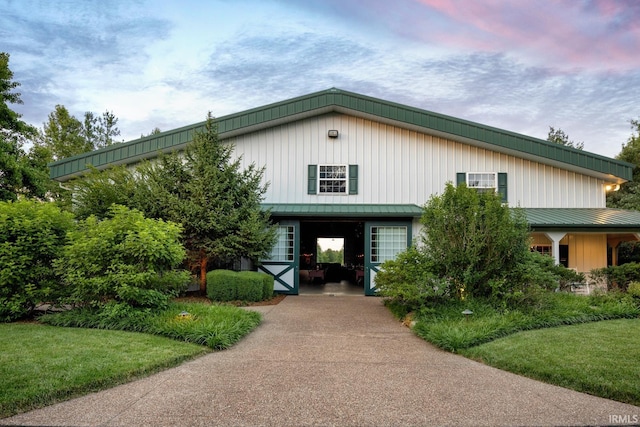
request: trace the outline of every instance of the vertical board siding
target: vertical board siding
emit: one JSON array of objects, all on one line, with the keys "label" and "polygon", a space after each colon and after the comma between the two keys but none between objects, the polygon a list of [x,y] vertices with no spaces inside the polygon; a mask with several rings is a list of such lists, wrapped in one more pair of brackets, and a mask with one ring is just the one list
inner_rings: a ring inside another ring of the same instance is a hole
[{"label": "vertical board siding", "polygon": [[567,239],[569,247],[569,267],[574,268],[581,272],[588,272],[595,268],[600,268],[607,265],[607,234],[570,234]]},{"label": "vertical board siding", "polygon": [[[269,184],[265,199],[266,203],[319,203],[424,204],[432,194],[443,192],[446,182],[455,182],[457,172],[507,172],[509,205],[533,208],[605,208],[605,195],[602,180],[520,158],[382,123],[337,113],[331,113],[235,137],[230,140],[245,167],[254,162],[258,167],[265,166],[264,182]],[[307,195],[307,168],[308,164],[359,164],[358,195]],[[331,129],[339,130],[338,138],[329,138],[326,132]]]}]

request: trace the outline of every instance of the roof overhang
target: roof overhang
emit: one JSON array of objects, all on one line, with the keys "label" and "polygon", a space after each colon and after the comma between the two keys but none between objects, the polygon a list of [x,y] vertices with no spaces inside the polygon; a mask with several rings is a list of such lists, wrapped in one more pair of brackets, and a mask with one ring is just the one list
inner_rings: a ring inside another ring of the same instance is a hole
[{"label": "roof overhang", "polygon": [[[627,210],[602,208],[521,208],[532,230],[541,232],[546,231],[585,232],[594,233],[640,233],[640,212]],[[310,203],[306,204],[262,203],[262,208],[270,211],[272,216],[276,218],[319,218],[323,217],[340,218],[421,218],[424,208],[414,204],[344,204]]]}]

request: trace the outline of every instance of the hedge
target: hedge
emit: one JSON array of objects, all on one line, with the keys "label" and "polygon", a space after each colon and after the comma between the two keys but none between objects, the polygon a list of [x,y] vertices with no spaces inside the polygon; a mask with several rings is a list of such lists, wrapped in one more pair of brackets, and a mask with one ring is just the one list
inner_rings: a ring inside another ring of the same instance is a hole
[{"label": "hedge", "polygon": [[272,276],[267,274],[251,271],[236,272],[229,270],[214,270],[207,273],[207,295],[211,300],[224,302],[237,300],[255,302],[270,299],[273,294],[274,280]]}]

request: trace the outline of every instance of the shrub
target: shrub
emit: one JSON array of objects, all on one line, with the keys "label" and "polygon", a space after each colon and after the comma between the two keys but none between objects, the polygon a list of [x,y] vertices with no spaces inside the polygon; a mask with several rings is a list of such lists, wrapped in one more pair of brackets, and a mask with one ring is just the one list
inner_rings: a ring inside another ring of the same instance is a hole
[{"label": "shrub", "polygon": [[69,234],[70,243],[64,248],[62,255],[56,262],[56,269],[63,278],[67,291],[66,301],[79,305],[103,306],[110,301],[127,304],[134,307],[144,307],[155,308],[166,306],[170,298],[185,290],[190,280],[189,272],[174,270],[185,258],[185,251],[179,239],[181,228],[178,224],[145,218],[139,211],[129,209],[123,206],[113,205],[109,210],[109,218],[99,221],[94,215],[79,223],[78,229]]},{"label": "shrub", "polygon": [[234,272],[234,271],[220,269],[211,271],[207,275],[207,295],[211,300],[223,302],[234,301],[248,301],[255,302],[271,298],[273,292],[274,280],[272,276],[267,274],[251,271]]},{"label": "shrub", "polygon": [[627,291],[629,295],[637,300],[640,300],[640,282],[635,281],[629,284]]},{"label": "shrub", "polygon": [[242,271],[237,274],[241,279],[238,285],[238,299],[242,301],[248,301],[255,302],[270,298],[272,293],[265,295],[265,276],[271,277],[271,281],[273,282],[273,277],[267,274],[251,271]]},{"label": "shrub", "polygon": [[52,203],[21,200],[16,202],[0,202],[0,321],[11,321],[29,315],[39,302],[56,300],[60,291],[59,278],[53,268],[53,263],[67,239],[65,234],[74,227],[73,214],[62,211]]},{"label": "shrub", "polygon": [[591,278],[598,281],[602,280],[606,281],[608,290],[615,289],[626,290],[629,284],[632,282],[640,281],[640,263],[633,262],[617,266],[611,266],[599,269],[595,269],[590,272]]},{"label": "shrub", "polygon": [[411,246],[405,251],[401,253],[393,260],[386,261],[381,269],[376,275],[375,282],[380,295],[388,299],[388,305],[405,307],[407,312],[419,309],[431,302],[450,295],[454,291],[449,281],[438,279],[430,270],[430,265],[423,252],[419,251],[415,246]]},{"label": "shrub", "polygon": [[274,294],[274,286],[275,280],[273,276],[269,274],[260,273],[262,277],[263,285],[263,299],[270,299]]},{"label": "shrub", "polygon": [[237,280],[236,272],[229,270],[220,269],[216,270],[213,270],[207,273],[206,282],[207,280],[207,294],[208,298],[214,301],[219,301],[224,302],[237,300],[237,286],[236,278]]},{"label": "shrub", "polygon": [[502,203],[500,196],[494,193],[479,193],[463,184],[456,187],[448,183],[443,194],[431,197],[425,206],[421,220],[422,226],[420,248],[431,272],[438,277],[447,279],[454,294],[461,298],[466,294],[470,296],[500,298],[507,294],[521,290],[521,286],[530,284],[521,282],[521,265],[526,262],[529,256],[529,228],[522,209],[511,209]]}]

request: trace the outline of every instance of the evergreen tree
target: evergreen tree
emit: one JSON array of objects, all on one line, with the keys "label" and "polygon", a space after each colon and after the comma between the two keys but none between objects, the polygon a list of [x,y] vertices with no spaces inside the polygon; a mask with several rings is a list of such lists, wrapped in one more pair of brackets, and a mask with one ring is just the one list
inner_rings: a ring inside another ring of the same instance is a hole
[{"label": "evergreen tree", "polygon": [[191,144],[187,146],[183,155],[176,153],[162,156],[155,162],[145,162],[137,169],[138,181],[134,204],[150,217],[174,221],[183,225],[183,240],[193,262],[199,266],[202,293],[206,291],[206,274],[209,263],[220,265],[244,257],[256,261],[266,256],[275,242],[275,228],[269,223],[269,213],[261,210],[260,203],[267,188],[261,182],[264,170],[252,164],[247,169],[241,170],[241,159],[232,159],[234,146],[221,144],[218,138],[217,126],[209,113],[204,130],[195,133]]},{"label": "evergreen tree", "polygon": [[21,120],[21,115],[10,108],[8,104],[23,104],[19,93],[14,90],[21,85],[13,80],[13,74],[9,67],[9,53],[0,52],[0,201],[15,200],[21,195],[41,198],[45,196],[49,174],[44,170],[39,168],[39,163],[37,159],[29,158],[22,148],[25,142],[33,139],[36,134],[36,129]]}]

